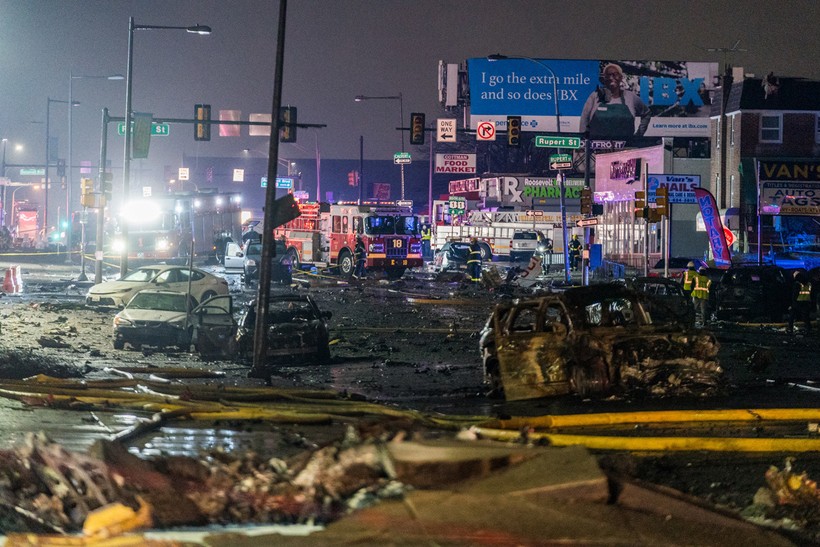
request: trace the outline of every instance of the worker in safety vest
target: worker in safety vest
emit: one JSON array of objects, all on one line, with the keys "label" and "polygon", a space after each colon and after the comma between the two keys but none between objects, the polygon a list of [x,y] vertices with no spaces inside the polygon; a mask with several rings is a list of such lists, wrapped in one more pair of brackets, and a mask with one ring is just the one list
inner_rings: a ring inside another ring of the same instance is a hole
[{"label": "worker in safety vest", "polygon": [[542,271],[545,273],[549,273],[551,268],[553,249],[554,250],[552,239],[548,238],[541,231],[537,231],[537,238],[536,251],[540,254],[541,258]]},{"label": "worker in safety vest", "polygon": [[428,260],[431,258],[431,239],[432,235],[431,228],[430,224],[424,224],[421,231],[422,253],[423,259]]},{"label": "worker in safety vest", "polygon": [[811,331],[811,292],[812,288],[811,283],[803,272],[799,271],[795,271],[793,275],[794,279],[792,290],[791,302],[789,310],[789,318],[788,333],[793,334],[795,320],[803,321],[806,329],[807,333]]},{"label": "worker in safety vest", "polygon": [[683,289],[687,297],[691,296],[693,287],[694,279],[697,274],[694,261],[690,261],[687,265],[687,269],[683,273],[682,279]]},{"label": "worker in safety vest", "polygon": [[467,263],[469,280],[473,283],[479,283],[481,279],[482,262],[481,255],[481,248],[478,243],[477,238],[473,237],[470,241],[469,253]]},{"label": "worker in safety vest", "polygon": [[711,280],[705,275],[706,267],[701,267],[695,274],[693,282],[692,293],[692,298],[696,314],[696,323],[704,327],[708,323],[709,317],[709,294],[711,286]]}]

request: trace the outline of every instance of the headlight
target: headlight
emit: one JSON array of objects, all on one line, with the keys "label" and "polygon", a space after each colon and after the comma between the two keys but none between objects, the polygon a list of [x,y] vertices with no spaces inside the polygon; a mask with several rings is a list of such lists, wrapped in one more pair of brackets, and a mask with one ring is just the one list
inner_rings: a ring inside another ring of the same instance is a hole
[{"label": "headlight", "polygon": [[131,326],[133,323],[129,320],[125,318],[118,315],[114,317],[113,323],[115,327]]},{"label": "headlight", "polygon": [[126,250],[126,245],[124,240],[120,239],[115,239],[112,243],[112,250],[116,253],[121,253]]},{"label": "headlight", "polygon": [[246,265],[251,267],[255,267],[256,265],[256,261],[252,259],[248,259],[246,262]]},{"label": "headlight", "polygon": [[160,251],[164,251],[169,249],[170,247],[169,241],[166,239],[158,239],[156,242],[156,250]]}]

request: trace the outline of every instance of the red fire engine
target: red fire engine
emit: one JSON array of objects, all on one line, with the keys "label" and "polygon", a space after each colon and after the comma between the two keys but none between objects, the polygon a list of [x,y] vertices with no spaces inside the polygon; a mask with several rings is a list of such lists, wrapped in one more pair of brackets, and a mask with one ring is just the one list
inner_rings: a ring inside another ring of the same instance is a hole
[{"label": "red fire engine", "polygon": [[420,223],[418,217],[413,215],[411,207],[390,202],[365,202],[360,204],[299,203],[301,216],[274,230],[274,237],[284,239],[294,265],[311,264],[320,267],[331,265],[338,266],[341,276],[348,277],[352,275],[355,264],[353,254],[357,234],[361,236],[368,254],[366,265],[369,270],[384,271],[391,278],[400,278],[407,268],[422,267]]}]

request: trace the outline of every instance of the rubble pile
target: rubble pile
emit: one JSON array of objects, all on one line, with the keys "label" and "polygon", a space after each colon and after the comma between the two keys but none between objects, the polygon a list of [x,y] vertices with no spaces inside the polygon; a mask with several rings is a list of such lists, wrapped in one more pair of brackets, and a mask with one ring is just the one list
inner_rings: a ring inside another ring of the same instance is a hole
[{"label": "rubble pile", "polygon": [[4,507],[3,532],[40,532],[73,533],[81,531],[91,512],[116,503],[136,511],[147,506],[151,517],[146,523],[161,527],[212,524],[240,524],[330,522],[347,513],[351,507],[361,508],[381,498],[403,494],[403,486],[395,481],[386,451],[377,441],[361,441],[356,435],[285,461],[275,458],[264,459],[254,452],[230,453],[223,450],[213,450],[197,458],[175,456],[143,460],[132,455],[121,445],[105,441],[94,447],[97,458],[67,451],[41,434],[31,434],[23,447],[0,453],[0,498]]}]

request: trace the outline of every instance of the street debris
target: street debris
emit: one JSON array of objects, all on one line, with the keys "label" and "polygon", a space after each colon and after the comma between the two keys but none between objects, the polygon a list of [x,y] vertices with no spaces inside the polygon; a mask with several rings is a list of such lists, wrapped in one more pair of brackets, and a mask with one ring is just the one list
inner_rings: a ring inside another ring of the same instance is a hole
[{"label": "street debris", "polygon": [[794,468],[795,457],[787,457],[782,470],[773,465],[766,471],[765,476],[768,487],[773,493],[778,504],[802,507],[815,513],[816,516],[820,516],[820,492],[816,481],[809,479],[807,472],[797,473]]}]

